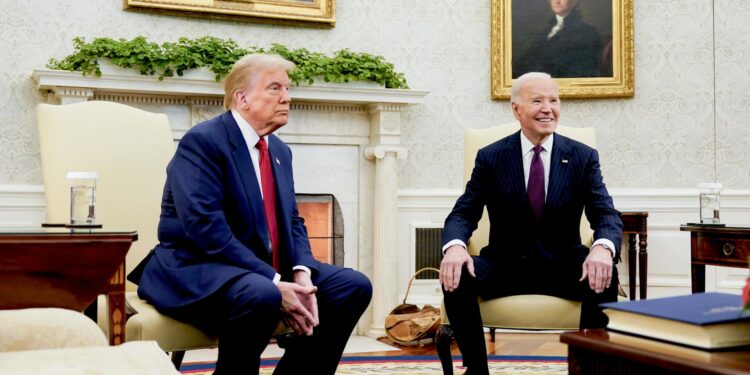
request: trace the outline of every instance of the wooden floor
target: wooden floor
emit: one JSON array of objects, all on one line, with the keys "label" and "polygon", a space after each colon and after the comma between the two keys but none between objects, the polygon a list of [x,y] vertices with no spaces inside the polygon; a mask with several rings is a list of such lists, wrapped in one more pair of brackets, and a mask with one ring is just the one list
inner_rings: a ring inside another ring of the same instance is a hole
[{"label": "wooden floor", "polygon": [[[489,334],[486,334],[486,343],[488,354],[493,355],[527,355],[550,356],[567,356],[567,345],[560,343],[558,333],[519,333],[497,332],[495,343],[491,342],[489,338]],[[400,351],[375,352],[359,354],[357,355],[388,356],[429,355],[436,355],[435,345],[431,343],[421,346],[403,346],[395,344],[386,338],[382,338],[378,341],[404,349]],[[452,345],[452,353],[455,355],[461,355],[454,341]]]}]

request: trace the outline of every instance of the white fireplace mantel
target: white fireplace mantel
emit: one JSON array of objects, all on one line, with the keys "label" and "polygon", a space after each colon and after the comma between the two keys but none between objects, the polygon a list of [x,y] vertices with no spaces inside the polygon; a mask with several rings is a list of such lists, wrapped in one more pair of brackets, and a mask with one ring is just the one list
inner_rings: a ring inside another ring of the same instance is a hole
[{"label": "white fireplace mantel", "polygon": [[[156,77],[137,74],[104,74],[100,77],[82,75],[80,72],[41,69],[33,71],[32,78],[41,92],[54,94],[51,100],[61,100],[60,104],[68,104],[72,102],[88,100],[98,93],[191,98],[223,98],[224,92],[221,83],[205,79],[189,79],[178,77],[167,77],[160,81]],[[402,105],[419,104],[429,92],[425,91],[398,89],[388,89],[370,86],[366,87],[343,84],[317,84],[315,85],[293,85],[291,92],[293,101],[322,103],[371,104],[379,103],[383,104]]]},{"label": "white fireplace mantel", "polygon": [[[311,189],[342,190],[345,229],[356,235],[346,241],[346,266],[357,268],[370,276],[374,288],[370,313],[364,316],[358,331],[374,337],[384,336],[383,322],[388,312],[398,304],[398,248],[397,207],[398,177],[397,160],[407,157],[408,150],[401,142],[402,110],[410,105],[421,104],[428,91],[393,89],[353,84],[314,84],[291,87],[292,107],[289,124],[281,129],[280,136],[290,145],[299,147],[303,168],[295,167],[296,185],[306,185]],[[168,113],[176,141],[193,125],[220,113],[224,94],[222,85],[210,78],[200,79],[182,77],[156,78],[126,71],[104,72],[101,77],[85,76],[78,72],[40,69],[33,72],[32,78],[49,103],[68,104],[90,100],[103,100],[127,103],[152,111]],[[342,166],[314,169],[333,160]],[[335,176],[335,181],[326,181],[319,175]],[[338,176],[348,172],[347,183]],[[351,149],[355,159],[347,158]],[[351,185],[353,192],[341,187]]]}]

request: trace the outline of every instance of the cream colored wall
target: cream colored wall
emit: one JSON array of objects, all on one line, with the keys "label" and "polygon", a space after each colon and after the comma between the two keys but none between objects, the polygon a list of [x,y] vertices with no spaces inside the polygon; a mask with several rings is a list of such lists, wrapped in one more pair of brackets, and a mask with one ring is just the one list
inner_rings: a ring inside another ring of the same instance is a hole
[{"label": "cream colored wall", "polygon": [[[72,38],[105,36],[131,38],[141,34],[161,43],[181,36],[194,37],[205,35],[234,38],[241,45],[268,46],[274,42],[326,52],[343,48],[383,55],[405,73],[412,87],[431,91],[424,104],[407,110],[403,140],[410,150],[408,158],[400,164],[400,187],[405,189],[460,188],[462,165],[461,147],[463,130],[468,127],[485,127],[511,120],[508,102],[489,100],[490,1],[419,0],[337,1],[337,26],[332,30],[154,15],[122,11],[120,0],[36,0],[22,1],[0,0],[0,145],[0,184],[42,184],[33,107],[42,100],[30,81],[31,70],[43,67],[49,57],[61,58],[72,50]],[[596,127],[605,176],[610,188],[684,188],[716,178],[732,189],[750,188],[750,156],[745,145],[750,143],[750,128],[744,124],[750,101],[746,88],[750,86],[750,26],[750,2],[738,0],[716,0],[716,32],[712,34],[712,0],[635,0],[636,94],[634,99],[569,101],[563,104],[563,123]],[[716,126],[713,119],[714,73],[714,44],[716,60]]]}]

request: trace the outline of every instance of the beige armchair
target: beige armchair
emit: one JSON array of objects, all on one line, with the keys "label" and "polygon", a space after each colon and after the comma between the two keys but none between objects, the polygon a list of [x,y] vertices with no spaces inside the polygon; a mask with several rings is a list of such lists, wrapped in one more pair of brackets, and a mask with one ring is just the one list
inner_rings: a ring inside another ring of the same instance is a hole
[{"label": "beige armchair", "polygon": [[33,374],[38,375],[53,374],[57,375],[74,374],[162,374],[179,375],[162,350],[152,341],[131,342],[116,346],[108,346],[106,337],[94,322],[79,312],[58,308],[29,308],[25,309],[0,310],[0,374],[9,375],[16,374],[20,375]]},{"label": "beige armchair", "polygon": [[[551,330],[577,330],[579,326],[581,302],[545,295],[517,295],[487,300],[480,299],[479,304],[484,326],[490,329],[490,339],[494,342],[496,329]],[[474,160],[479,149],[486,146],[519,130],[521,125],[517,122],[511,122],[499,126],[482,129],[467,129],[465,133],[464,150],[464,184],[470,178],[474,165]],[[453,336],[444,306],[441,309],[443,326],[439,330],[436,340],[438,351],[444,370],[451,368],[450,346]],[[478,255],[482,247],[487,246],[489,234],[489,220],[486,210],[467,246],[471,255]],[[595,130],[591,128],[577,128],[558,126],[557,133],[579,141],[595,148]],[[593,233],[584,214],[580,225],[581,238],[590,245],[593,239]]]},{"label": "beige armchair", "polygon": [[[166,176],[166,167],[174,152],[174,143],[167,115],[156,114],[113,102],[92,101],[67,105],[53,105],[41,104],[36,108],[48,223],[67,223],[69,216],[69,182],[65,179],[68,171],[93,171],[98,173],[96,197],[96,221],[105,227],[137,230],[139,237],[127,254],[126,267],[128,273],[156,244],[162,192]],[[134,284],[127,285],[126,302],[137,311],[126,323],[125,341],[155,340],[165,352],[172,352],[172,359],[178,369],[185,350],[216,347],[218,341],[194,327],[161,314],[151,305],[137,297]],[[102,307],[107,303],[100,303],[99,323],[105,328],[107,316]]]}]

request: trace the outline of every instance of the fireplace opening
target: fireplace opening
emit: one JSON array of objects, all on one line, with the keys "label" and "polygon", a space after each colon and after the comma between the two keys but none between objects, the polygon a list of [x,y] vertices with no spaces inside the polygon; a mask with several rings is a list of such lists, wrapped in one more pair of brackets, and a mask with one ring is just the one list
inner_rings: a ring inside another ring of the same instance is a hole
[{"label": "fireplace opening", "polygon": [[340,266],[344,266],[344,232],[343,217],[337,199],[331,194],[296,194],[299,216],[304,219],[313,256],[319,261]]}]

